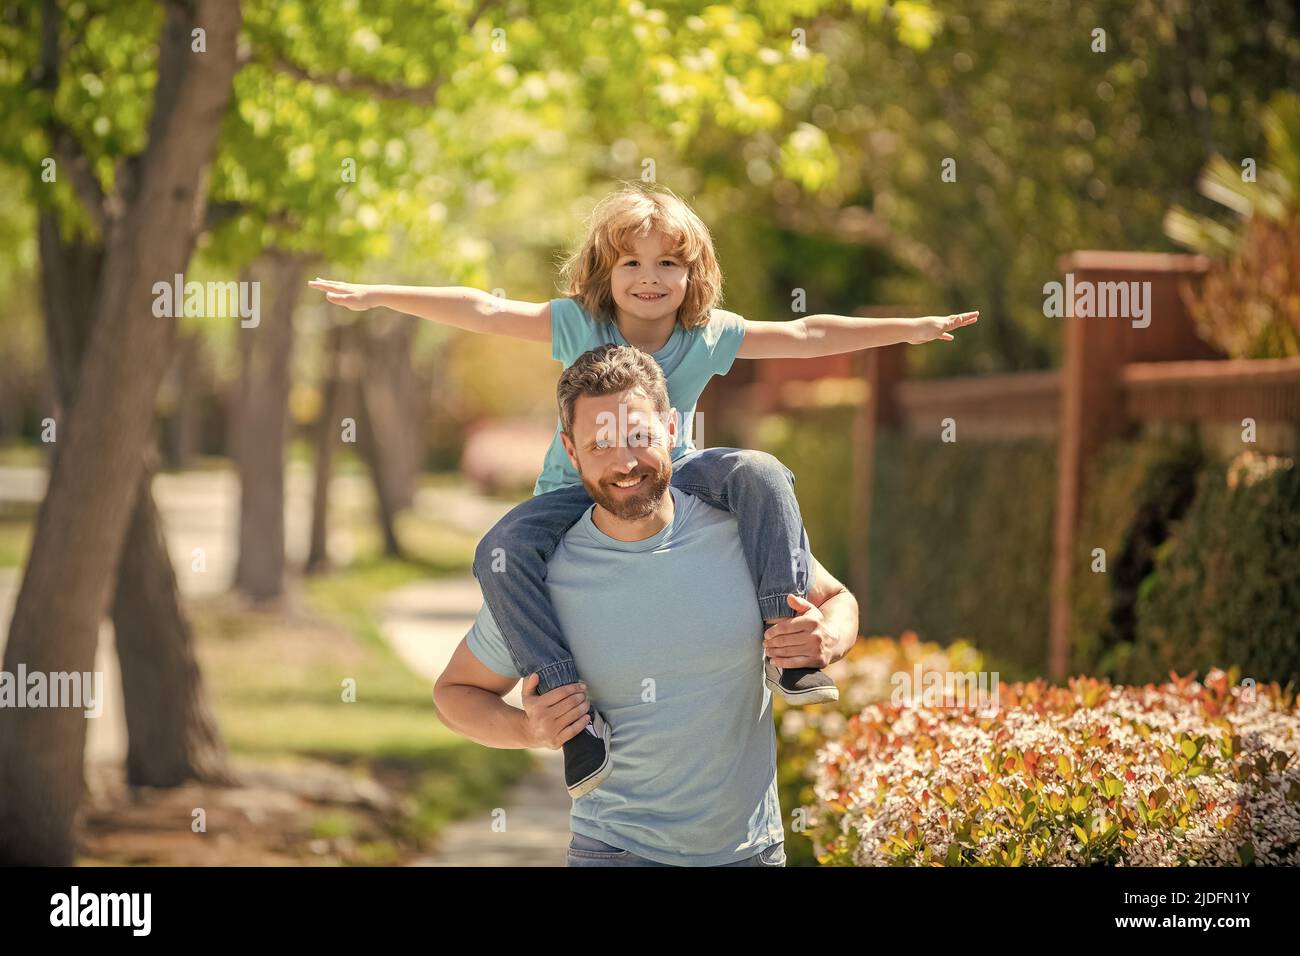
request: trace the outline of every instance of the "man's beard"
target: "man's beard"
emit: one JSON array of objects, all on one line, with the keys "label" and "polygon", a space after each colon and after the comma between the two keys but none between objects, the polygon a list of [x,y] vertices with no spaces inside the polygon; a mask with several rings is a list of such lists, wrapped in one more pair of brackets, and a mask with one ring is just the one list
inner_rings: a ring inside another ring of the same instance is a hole
[{"label": "man's beard", "polygon": [[585,474],[580,475],[584,487],[593,501],[621,520],[640,520],[654,512],[671,481],[672,468],[670,458],[656,471],[639,469],[619,480],[647,475],[635,495],[623,495],[606,487],[605,483],[596,484],[589,480]]}]

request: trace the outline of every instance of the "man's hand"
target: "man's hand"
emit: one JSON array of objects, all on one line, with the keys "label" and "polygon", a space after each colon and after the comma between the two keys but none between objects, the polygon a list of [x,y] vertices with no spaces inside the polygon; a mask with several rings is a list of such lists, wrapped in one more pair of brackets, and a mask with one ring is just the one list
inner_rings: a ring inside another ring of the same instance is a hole
[{"label": "man's hand", "polygon": [[824,616],[820,608],[794,594],[787,596],[788,605],[798,613],[796,617],[782,619],[764,631],[764,651],[774,664],[784,669],[805,667],[821,669],[833,662],[838,642],[836,637],[826,626]]},{"label": "man's hand", "polygon": [[376,306],[373,290],[370,286],[318,278],[308,282],[309,287],[325,292],[326,298],[330,303],[342,306],[353,311],[365,311]]},{"label": "man's hand", "polygon": [[529,746],[559,749],[567,741],[582,731],[589,721],[590,704],[587,699],[585,683],[565,684],[539,696],[536,691],[540,676],[534,672],[523,681],[522,698],[525,715],[525,732],[530,742]]},{"label": "man's hand", "polygon": [[907,340],[909,344],[922,344],[937,339],[951,341],[955,338],[949,333],[958,328],[972,324],[978,320],[979,311],[943,316],[927,316],[910,319],[912,333]]}]

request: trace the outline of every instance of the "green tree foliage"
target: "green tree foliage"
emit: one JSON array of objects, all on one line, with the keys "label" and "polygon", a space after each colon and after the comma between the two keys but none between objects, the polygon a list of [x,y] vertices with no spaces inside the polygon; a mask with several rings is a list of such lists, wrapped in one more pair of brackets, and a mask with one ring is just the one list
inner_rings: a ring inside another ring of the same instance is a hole
[{"label": "green tree foliage", "polygon": [[1172,240],[1216,259],[1200,290],[1192,295],[1191,312],[1204,336],[1235,358],[1272,358],[1300,355],[1300,95],[1280,93],[1262,115],[1270,158],[1264,166],[1251,156],[1236,163],[1218,153],[1210,160],[1197,183],[1200,193],[1234,215],[1235,223],[1227,226],[1215,217],[1198,215],[1177,204],[1166,216],[1165,231]]},{"label": "green tree foliage", "polygon": [[[909,276],[881,288],[882,304],[907,304],[930,311],[981,308],[982,318],[960,349],[935,349],[916,355],[926,372],[940,373],[1046,367],[1059,357],[1059,325],[1044,319],[1042,284],[1057,278],[1055,261],[1063,253],[1082,248],[1163,250],[1170,246],[1161,229],[1165,211],[1175,202],[1199,203],[1193,184],[1215,151],[1233,157],[1259,154],[1263,105],[1274,91],[1294,86],[1300,73],[1300,15],[1290,3],[1233,0],[1188,4],[1171,0],[990,0],[980,4],[938,0],[925,20],[933,32],[926,44],[909,43],[902,31],[863,29],[865,15],[824,18],[809,32],[808,46],[829,59],[827,83],[808,96],[792,121],[810,124],[817,132],[797,132],[819,170],[829,177],[814,197],[791,188],[777,177],[765,218],[802,235],[884,246]],[[777,145],[762,160],[789,175]],[[952,159],[955,182],[942,179],[944,160]],[[775,288],[772,297],[788,298],[789,289]]]}]

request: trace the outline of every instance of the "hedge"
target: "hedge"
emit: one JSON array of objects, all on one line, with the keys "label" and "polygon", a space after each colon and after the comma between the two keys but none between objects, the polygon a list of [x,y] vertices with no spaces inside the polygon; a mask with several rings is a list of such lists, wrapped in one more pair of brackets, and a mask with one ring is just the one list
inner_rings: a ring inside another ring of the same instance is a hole
[{"label": "hedge", "polygon": [[[866,595],[860,595],[864,629],[878,634],[911,631],[942,644],[964,639],[977,643],[991,665],[1009,679],[1032,677],[1045,667],[1050,608],[1050,564],[1055,488],[1055,444],[1032,440],[1005,442],[960,441],[948,444],[884,432],[877,437],[876,480],[869,541],[871,574]],[[836,407],[767,418],[759,428],[760,446],[778,456],[796,475],[796,490],[814,554],[835,576],[847,580],[851,409]]]},{"label": "hedge", "polygon": [[[1258,681],[1300,681],[1300,476],[1290,460],[1246,451],[1233,464],[1204,450],[1191,428],[1112,441],[1102,451],[1089,475],[1078,529],[1072,589],[1072,671],[1134,683],[1161,679],[1172,669],[1186,672],[1230,664]],[[1056,485],[1056,444],[1037,440],[938,442],[886,431],[877,435],[876,478],[869,543],[870,577],[862,601],[864,630],[877,633],[915,632],[925,640],[974,642],[1003,679],[1022,680],[1044,673],[1050,617],[1051,557]],[[813,551],[831,572],[847,581],[852,407],[840,406],[769,416],[760,425],[757,442],[790,466]],[[1105,573],[1093,570],[1093,549],[1105,550]]]}]

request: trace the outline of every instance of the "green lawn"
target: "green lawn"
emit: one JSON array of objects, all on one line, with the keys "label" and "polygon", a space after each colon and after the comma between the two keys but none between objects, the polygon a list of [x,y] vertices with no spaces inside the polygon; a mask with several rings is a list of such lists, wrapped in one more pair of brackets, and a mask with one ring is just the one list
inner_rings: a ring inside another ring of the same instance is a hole
[{"label": "green lawn", "polygon": [[34,504],[3,502],[0,506],[0,568],[19,568],[25,563],[30,545],[32,531],[38,507]]},{"label": "green lawn", "polygon": [[[437,545],[418,560],[368,558],[350,567],[305,581],[305,595],[310,614],[304,619],[266,617],[248,613],[214,612],[200,616],[202,662],[221,727],[233,752],[265,760],[324,759],[397,786],[407,795],[410,814],[400,836],[421,842],[450,820],[499,805],[506,788],[531,766],[527,751],[488,749],[454,734],[437,720],[430,681],[412,674],[383,641],[379,627],[379,608],[385,594],[398,586],[447,571],[468,569],[474,542],[452,532],[427,527],[406,540]],[[325,813],[311,825],[318,835],[349,834],[348,814]],[[369,862],[388,862],[396,851],[379,841],[363,848]],[[355,691],[355,702],[344,701],[345,686]],[[313,626],[312,615],[329,626]]]},{"label": "green lawn", "polygon": [[[452,733],[437,720],[429,682],[410,673],[378,639],[377,624],[366,624],[367,635],[333,623],[333,612],[321,615],[330,625],[305,619],[249,621],[250,615],[215,612],[196,614],[200,658],[222,732],[232,753],[270,762],[291,762],[299,758],[322,759],[397,786],[408,795],[411,814],[400,836],[419,840],[429,836],[448,820],[497,805],[506,787],[529,767],[531,757],[525,752],[484,748]],[[315,822],[322,833],[346,826],[346,814],[332,813]],[[392,854],[387,846],[375,845],[368,850],[373,862],[384,862]],[[355,690],[355,702],[344,701],[345,684]],[[339,591],[362,589],[350,583]]]},{"label": "green lawn", "polygon": [[0,467],[44,467],[47,461],[47,450],[45,446],[25,443],[11,442],[0,446]]}]

